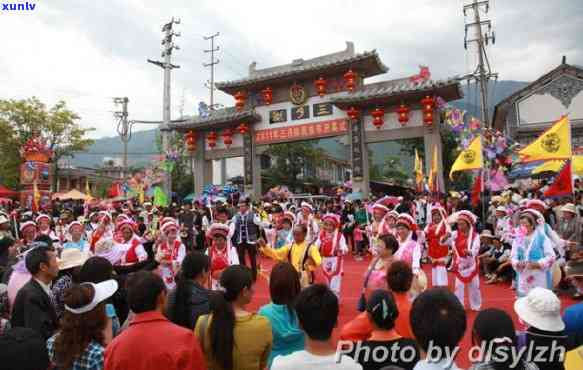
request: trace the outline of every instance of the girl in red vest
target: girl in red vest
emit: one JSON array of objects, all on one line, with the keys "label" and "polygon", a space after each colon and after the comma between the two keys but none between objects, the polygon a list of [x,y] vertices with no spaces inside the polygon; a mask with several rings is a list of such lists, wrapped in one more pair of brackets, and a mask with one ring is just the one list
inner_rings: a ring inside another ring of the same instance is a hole
[{"label": "girl in red vest", "polygon": [[457,225],[457,230],[452,232],[447,232],[441,243],[449,245],[452,249],[454,261],[454,270],[456,278],[455,283],[455,294],[464,306],[465,288],[467,285],[469,292],[470,310],[479,311],[481,306],[481,296],[479,280],[479,269],[477,256],[479,255],[480,245],[480,240],[479,236],[475,230],[476,217],[471,211],[463,210],[456,213],[455,217]]},{"label": "girl in red vest", "polygon": [[178,226],[174,221],[170,221],[163,224],[160,230],[162,232],[156,242],[156,246],[157,250],[156,255],[156,259],[160,264],[158,270],[168,290],[169,289],[174,289],[176,285],[175,281],[175,277],[186,254],[186,248],[178,237]]},{"label": "girl in red vest", "polygon": [[207,251],[210,258],[210,267],[211,289],[218,290],[222,287],[219,284],[221,275],[226,268],[230,266],[239,264],[239,260],[236,248],[231,244],[228,238],[230,231],[229,226],[221,223],[213,223],[210,227],[207,233],[207,237],[210,241],[210,246]]},{"label": "girl in red vest", "polygon": [[117,225],[117,231],[121,237],[121,241],[116,241],[113,248],[120,255],[120,259],[117,263],[118,265],[130,267],[139,263],[147,260],[148,256],[143,246],[139,237],[135,233],[135,225],[132,221],[124,220]]},{"label": "girl in red vest", "polygon": [[340,300],[341,281],[342,275],[342,256],[348,252],[348,247],[345,239],[340,229],[340,216],[330,213],[323,216],[323,228],[320,232],[315,245],[319,248],[322,261],[321,265],[324,278],[327,284]]},{"label": "girl in red vest", "polygon": [[450,230],[447,220],[447,215],[445,209],[440,206],[433,206],[431,210],[431,219],[432,223],[426,227],[425,234],[428,247],[428,255],[432,268],[432,286],[448,286],[448,281],[446,265],[449,252],[449,247],[441,243],[441,240]]}]

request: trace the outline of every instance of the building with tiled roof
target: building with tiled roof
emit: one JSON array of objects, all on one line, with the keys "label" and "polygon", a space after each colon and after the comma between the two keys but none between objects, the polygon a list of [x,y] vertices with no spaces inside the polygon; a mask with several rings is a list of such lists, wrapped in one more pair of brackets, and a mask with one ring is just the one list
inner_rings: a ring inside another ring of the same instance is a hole
[{"label": "building with tiled roof", "polygon": [[[261,195],[261,171],[259,158],[269,145],[331,137],[344,137],[350,149],[349,162],[353,191],[369,192],[368,144],[398,139],[419,137],[424,139],[426,168],[430,168],[434,148],[438,149],[438,162],[441,166],[441,142],[438,129],[439,119],[435,111],[435,98],[439,96],[446,101],[457,100],[462,96],[458,79],[430,80],[428,68],[417,76],[388,80],[367,84],[365,79],[389,72],[375,50],[356,53],[353,43],[348,42],[345,50],[309,59],[297,59],[287,64],[259,69],[255,62],[251,63],[248,76],[237,80],[215,83],[216,88],[234,97],[235,106],[207,112],[171,124],[169,128],[187,135],[194,161],[196,193],[212,180],[212,160],[242,156],[244,160],[244,176],[246,191]],[[444,189],[440,169],[438,182]]]}]

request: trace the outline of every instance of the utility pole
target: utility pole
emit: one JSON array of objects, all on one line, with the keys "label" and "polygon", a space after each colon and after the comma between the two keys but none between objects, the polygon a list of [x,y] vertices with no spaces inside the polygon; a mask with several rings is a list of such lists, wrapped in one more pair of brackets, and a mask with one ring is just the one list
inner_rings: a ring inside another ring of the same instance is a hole
[{"label": "utility pole", "polygon": [[210,78],[205,85],[210,91],[210,100],[209,109],[213,111],[216,107],[214,103],[214,92],[215,88],[214,83],[214,73],[215,65],[219,64],[220,60],[215,58],[215,52],[217,52],[221,49],[218,45],[215,49],[215,38],[221,34],[218,31],[217,33],[203,38],[208,41],[210,39],[211,48],[207,50],[204,50],[204,53],[210,53],[210,63],[203,63],[203,67],[210,67]]},{"label": "utility pole", "polygon": [[[163,105],[163,122],[159,127],[162,137],[162,145],[163,155],[166,155],[170,147],[170,134],[169,125],[171,118],[171,70],[180,67],[171,63],[172,51],[181,49],[173,43],[173,36],[179,37],[181,33],[173,31],[173,24],[180,24],[180,20],[172,18],[170,22],[166,24],[162,27],[162,32],[164,33],[164,37],[161,43],[163,47],[161,55],[164,60],[163,62],[148,59],[147,61],[162,68],[164,72]],[[166,172],[165,191],[170,201],[172,198],[172,189],[171,174],[169,171]]]},{"label": "utility pole", "polygon": [[131,127],[128,121],[128,107],[129,99],[126,97],[117,97],[113,99],[115,105],[118,106],[121,104],[123,110],[114,112],[114,116],[119,119],[118,120],[117,126],[116,130],[123,144],[123,165],[122,178],[126,177],[128,173],[128,143],[131,139]]},{"label": "utility pole", "polygon": [[[491,21],[482,19],[481,13],[487,14],[489,10],[489,0],[472,0],[472,2],[463,6],[463,13],[465,17],[469,11],[473,13],[473,22],[465,24],[464,48],[467,50],[470,44],[475,45],[478,58],[478,63],[474,72],[464,77],[467,81],[475,80],[479,85],[480,90],[481,116],[482,123],[486,128],[491,126],[488,115],[488,83],[490,79],[497,79],[498,74],[492,72],[487,53],[486,48],[490,41],[495,44],[495,34],[492,30],[492,26]],[[468,35],[468,30],[473,31]]]}]

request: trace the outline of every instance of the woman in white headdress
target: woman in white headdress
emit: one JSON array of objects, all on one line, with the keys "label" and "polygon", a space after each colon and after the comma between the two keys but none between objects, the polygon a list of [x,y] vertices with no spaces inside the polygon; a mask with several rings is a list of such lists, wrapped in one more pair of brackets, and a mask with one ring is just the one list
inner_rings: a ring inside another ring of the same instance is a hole
[{"label": "woman in white headdress", "polygon": [[511,261],[517,275],[517,294],[519,297],[526,296],[530,290],[536,287],[540,287],[548,289],[552,289],[552,282],[551,269],[556,258],[551,241],[543,230],[544,218],[541,213],[533,209],[527,209],[522,211],[519,217],[520,226],[519,231],[515,236],[511,252]]},{"label": "woman in white headdress", "polygon": [[231,243],[228,237],[230,233],[230,227],[227,225],[219,223],[212,223],[207,232],[207,237],[210,241],[210,247],[206,250],[210,258],[210,269],[211,289],[218,290],[221,288],[220,283],[220,278],[223,271],[229,266],[239,264],[239,260],[236,248]]},{"label": "woman in white headdress", "polygon": [[180,266],[186,254],[186,248],[185,246],[178,237],[178,230],[179,226],[173,221],[168,221],[162,225],[161,230],[160,228],[161,233],[158,238],[155,245],[156,251],[156,260],[160,263],[159,268],[159,272],[168,290],[169,289],[174,289],[176,285],[175,278],[180,268]]}]

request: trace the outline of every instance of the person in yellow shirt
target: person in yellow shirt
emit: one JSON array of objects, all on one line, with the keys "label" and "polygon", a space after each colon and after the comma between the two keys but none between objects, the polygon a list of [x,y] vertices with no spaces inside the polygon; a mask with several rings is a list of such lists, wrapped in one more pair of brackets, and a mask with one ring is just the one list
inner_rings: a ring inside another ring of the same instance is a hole
[{"label": "person in yellow shirt", "polygon": [[297,224],[293,230],[293,242],[275,250],[272,246],[267,246],[264,240],[258,241],[258,245],[262,254],[277,261],[286,261],[292,264],[292,265],[300,275],[302,281],[302,285],[304,286],[313,282],[313,273],[320,265],[322,261],[318,248],[315,244],[306,242],[307,228],[305,224]]}]

